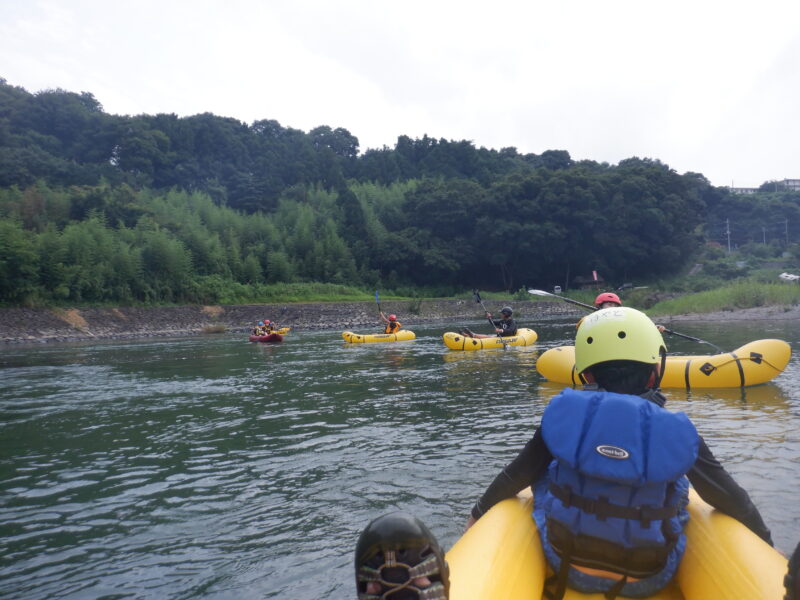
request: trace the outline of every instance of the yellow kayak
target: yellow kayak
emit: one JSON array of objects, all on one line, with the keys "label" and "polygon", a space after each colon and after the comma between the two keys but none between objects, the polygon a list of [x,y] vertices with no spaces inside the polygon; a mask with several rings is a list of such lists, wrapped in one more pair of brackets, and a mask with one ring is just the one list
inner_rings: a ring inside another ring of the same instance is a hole
[{"label": "yellow kayak", "polygon": [[[676,576],[668,587],[648,598],[662,600],[781,600],[784,594],[783,577],[787,570],[787,559],[737,521],[713,509],[691,489],[689,511],[691,516],[686,530],[687,548]],[[446,556],[450,569],[450,600],[530,600],[543,598],[544,581],[549,574],[536,527],[531,515],[533,499],[528,490],[517,498],[506,500],[496,505],[459,539]],[[564,600],[602,600],[602,594],[584,594],[568,589]]]},{"label": "yellow kayak", "polygon": [[[665,373],[660,384],[664,388],[688,388],[740,387],[760,384],[769,381],[782,372],[790,360],[791,348],[786,342],[776,339],[765,339],[751,342],[731,352],[704,356],[667,356]],[[563,346],[548,350],[539,357],[536,367],[539,373],[550,381],[575,386],[583,385],[574,369],[574,346]]]},{"label": "yellow kayak", "polygon": [[348,331],[342,332],[342,336],[345,341],[349,343],[389,342],[414,340],[416,337],[413,331],[401,329],[399,332],[392,334],[359,334]]},{"label": "yellow kayak", "polygon": [[503,348],[507,346],[528,346],[534,344],[538,338],[537,334],[533,329],[519,328],[515,336],[483,338],[473,338],[464,336],[459,333],[451,332],[446,332],[443,336],[444,344],[449,348],[455,350],[476,350],[496,348]]}]

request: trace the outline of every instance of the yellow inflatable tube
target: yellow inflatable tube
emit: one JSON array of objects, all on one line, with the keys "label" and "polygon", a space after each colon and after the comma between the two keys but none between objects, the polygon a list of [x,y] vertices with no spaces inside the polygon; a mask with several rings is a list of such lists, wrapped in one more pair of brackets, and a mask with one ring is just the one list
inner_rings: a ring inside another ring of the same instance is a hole
[{"label": "yellow inflatable tube", "polygon": [[[734,519],[712,509],[691,490],[689,511],[691,516],[687,531],[687,548],[675,579],[667,588],[648,598],[662,600],[781,600],[783,596],[783,578],[787,568],[787,559]],[[504,501],[495,506],[461,537],[447,554],[451,581],[450,600],[537,600],[543,597],[544,582],[549,572],[532,516],[532,498],[529,490],[517,498]],[[584,594],[568,589],[565,600],[603,600],[602,594]]]},{"label": "yellow inflatable tube", "polygon": [[[662,388],[686,388],[740,387],[760,384],[769,381],[782,372],[790,360],[791,348],[786,342],[776,339],[765,339],[751,342],[731,352],[704,356],[668,356],[664,375],[661,382]],[[576,386],[583,385],[574,368],[574,346],[563,346],[548,350],[539,357],[536,367],[538,372],[544,377],[553,382]]]},{"label": "yellow inflatable tube", "polygon": [[503,348],[507,346],[528,346],[534,344],[538,338],[538,334],[533,329],[519,328],[515,336],[483,338],[473,338],[464,336],[459,333],[447,332],[443,336],[444,344],[449,348],[455,350],[476,350],[496,348]]},{"label": "yellow inflatable tube", "polygon": [[393,334],[359,334],[348,331],[342,332],[342,336],[345,341],[349,343],[389,342],[414,340],[416,337],[414,332],[409,330],[402,330]]}]

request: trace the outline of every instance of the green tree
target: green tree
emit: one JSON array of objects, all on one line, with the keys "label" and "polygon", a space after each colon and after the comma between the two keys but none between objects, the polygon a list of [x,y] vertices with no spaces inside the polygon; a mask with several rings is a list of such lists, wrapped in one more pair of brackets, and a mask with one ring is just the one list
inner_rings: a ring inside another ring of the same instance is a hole
[{"label": "green tree", "polygon": [[1,219],[0,224],[0,301],[9,302],[23,302],[37,292],[37,258],[34,241],[30,237],[17,222]]}]

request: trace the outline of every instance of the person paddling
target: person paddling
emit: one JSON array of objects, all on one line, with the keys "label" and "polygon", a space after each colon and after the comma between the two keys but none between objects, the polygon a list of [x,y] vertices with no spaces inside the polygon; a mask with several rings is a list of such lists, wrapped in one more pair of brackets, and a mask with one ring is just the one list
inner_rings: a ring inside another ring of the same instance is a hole
[{"label": "person paddling", "polygon": [[501,319],[496,320],[492,319],[492,314],[487,311],[486,316],[492,323],[495,327],[496,335],[477,334],[466,328],[463,328],[458,332],[467,337],[478,338],[508,337],[517,335],[517,326],[515,321],[512,317],[513,311],[511,307],[507,306],[501,309]]},{"label": "person paddling", "polygon": [[550,402],[534,435],[517,457],[503,469],[472,508],[467,529],[494,505],[530,485],[534,492],[534,517],[547,562],[555,574],[548,581],[550,598],[561,600],[567,586],[585,593],[603,592],[607,596],[646,597],[665,587],[674,576],[685,549],[689,482],[705,502],[738,520],[771,545],[771,534],[749,497],[718,462],[685,413],[672,413],[663,408],[666,398],[657,390],[666,360],[666,346],[654,323],[643,313],[628,307],[605,308],[585,317],[575,337],[575,368],[590,384],[582,391],[567,388]]},{"label": "person paddling", "polygon": [[[607,308],[622,307],[622,302],[618,295],[610,292],[605,292],[600,294],[595,298],[594,305],[598,310]],[[657,325],[656,326],[660,333],[664,333],[666,329],[663,325]],[[578,329],[584,318],[583,316],[576,324],[576,329]]]},{"label": "person paddling", "polygon": [[385,324],[384,333],[389,334],[396,333],[402,329],[402,324],[397,320],[397,316],[394,314],[389,314],[387,318],[381,310],[379,313],[381,319]]}]

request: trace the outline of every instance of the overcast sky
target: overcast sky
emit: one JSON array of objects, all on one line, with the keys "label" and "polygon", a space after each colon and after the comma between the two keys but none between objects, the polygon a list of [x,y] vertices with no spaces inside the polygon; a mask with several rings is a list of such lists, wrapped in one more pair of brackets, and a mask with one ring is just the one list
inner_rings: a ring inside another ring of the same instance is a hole
[{"label": "overcast sky", "polygon": [[31,92],[49,88],[92,92],[110,114],[170,113],[182,116],[208,112],[249,122],[268,118],[305,132],[319,125],[345,128],[359,139],[361,150],[394,145],[399,135],[467,140],[488,148],[515,147],[523,153],[565,149],[574,158],[613,163],[632,156],[657,158],[679,172],[701,172],[715,185],[756,186],[767,180],[800,177],[800,0],[721,1],[563,0],[512,2],[409,0],[391,2],[330,0],[249,1],[241,0],[0,0],[0,77]]}]

